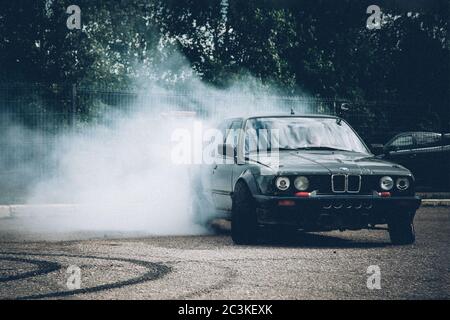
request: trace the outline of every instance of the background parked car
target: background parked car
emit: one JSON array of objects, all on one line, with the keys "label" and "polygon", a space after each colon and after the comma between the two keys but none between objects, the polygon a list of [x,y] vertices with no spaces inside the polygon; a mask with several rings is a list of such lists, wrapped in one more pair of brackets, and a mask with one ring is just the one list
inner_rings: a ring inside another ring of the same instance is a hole
[{"label": "background parked car", "polygon": [[404,166],[412,171],[416,179],[418,189],[438,191],[446,191],[450,190],[450,134],[444,134],[432,132],[406,132],[394,136],[385,146],[379,146],[373,150],[381,158],[400,164]]}]

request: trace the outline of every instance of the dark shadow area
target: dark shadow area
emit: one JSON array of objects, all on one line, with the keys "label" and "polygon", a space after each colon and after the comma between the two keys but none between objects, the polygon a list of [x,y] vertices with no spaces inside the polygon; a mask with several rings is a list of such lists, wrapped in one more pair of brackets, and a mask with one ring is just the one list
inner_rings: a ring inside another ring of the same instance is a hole
[{"label": "dark shadow area", "polygon": [[[260,235],[256,246],[285,247],[330,248],[375,248],[386,247],[392,245],[388,242],[374,242],[365,240],[361,241],[357,239],[353,240],[346,239],[327,234],[309,233],[299,231],[287,228],[262,228],[260,231]],[[209,226],[210,230],[216,235],[221,236],[230,236],[230,223],[223,220],[217,220]],[[373,231],[378,230],[387,231],[387,228],[377,227],[371,230]]]},{"label": "dark shadow area", "polygon": [[386,247],[392,245],[388,242],[376,242],[364,240],[360,241],[341,238],[334,236],[323,234],[299,232],[300,231],[270,231],[266,230],[261,233],[261,236],[257,244],[274,247],[294,247],[317,248],[377,248]]}]

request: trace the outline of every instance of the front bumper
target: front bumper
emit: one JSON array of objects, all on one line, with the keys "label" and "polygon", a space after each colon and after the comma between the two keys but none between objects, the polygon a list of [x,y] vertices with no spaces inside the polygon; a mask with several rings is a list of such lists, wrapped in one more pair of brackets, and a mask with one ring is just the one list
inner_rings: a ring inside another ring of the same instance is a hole
[{"label": "front bumper", "polygon": [[[371,195],[317,195],[306,198],[292,197],[283,197],[260,195],[256,195],[255,198],[257,205],[257,215],[259,224],[275,224],[296,226],[301,229],[312,231],[341,230],[348,229],[356,230],[365,228],[378,224],[384,224],[393,219],[407,215],[413,220],[416,210],[420,207],[421,199],[416,196],[383,198]],[[282,200],[283,205],[279,204]]]}]

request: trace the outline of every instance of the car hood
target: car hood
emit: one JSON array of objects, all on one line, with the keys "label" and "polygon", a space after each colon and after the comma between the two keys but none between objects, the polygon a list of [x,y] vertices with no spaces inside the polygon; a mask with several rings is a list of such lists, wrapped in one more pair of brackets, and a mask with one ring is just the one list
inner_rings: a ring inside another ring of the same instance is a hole
[{"label": "car hood", "polygon": [[279,151],[279,157],[267,157],[261,156],[257,159],[255,154],[248,158],[270,169],[277,174],[330,174],[345,173],[349,174],[390,175],[411,175],[409,170],[397,164],[382,160],[371,155],[363,154],[354,152],[320,151]]}]

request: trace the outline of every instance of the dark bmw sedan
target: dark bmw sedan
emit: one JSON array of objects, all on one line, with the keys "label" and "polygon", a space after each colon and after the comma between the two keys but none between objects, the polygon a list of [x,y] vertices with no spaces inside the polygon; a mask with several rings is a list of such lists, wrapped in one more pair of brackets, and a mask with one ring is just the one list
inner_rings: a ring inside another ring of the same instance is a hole
[{"label": "dark bmw sedan", "polygon": [[216,209],[226,213],[231,220],[233,241],[237,244],[254,244],[260,226],[283,226],[305,231],[358,230],[387,224],[392,244],[409,244],[415,241],[413,220],[421,200],[415,196],[413,175],[407,168],[375,157],[358,135],[345,120],[335,116],[309,116],[269,116],[231,119],[223,122],[219,127],[224,133],[223,144],[219,145],[217,152],[218,161],[212,165],[207,175],[208,186],[204,191],[209,193]]}]

